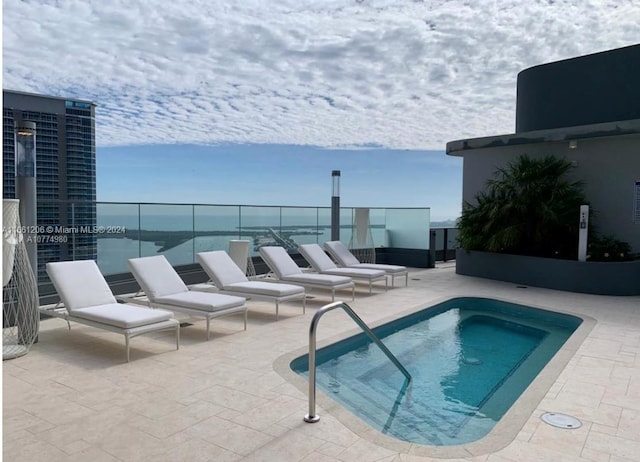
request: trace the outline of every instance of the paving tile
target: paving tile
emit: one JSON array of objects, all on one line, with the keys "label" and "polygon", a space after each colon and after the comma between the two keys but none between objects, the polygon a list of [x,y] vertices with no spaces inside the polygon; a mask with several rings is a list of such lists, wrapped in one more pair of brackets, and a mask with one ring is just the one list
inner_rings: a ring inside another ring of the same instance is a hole
[{"label": "paving tile", "polygon": [[302,459],[301,458],[301,462],[341,462],[340,459],[321,453],[317,452],[313,452]]},{"label": "paving tile", "polygon": [[581,455],[582,458],[593,462],[610,462],[610,454],[601,452],[586,448],[583,448]]},{"label": "paving tile", "polygon": [[555,448],[551,448],[544,444],[543,445],[531,443],[515,441],[506,448],[499,452],[499,455],[507,459],[516,462],[525,461],[548,462],[577,462],[581,460],[580,455],[568,454]]},{"label": "paving tile", "polygon": [[[3,363],[3,450],[6,461],[124,462],[151,461],[233,462],[243,460],[326,462],[432,462],[446,457],[449,462],[519,462],[527,460],[562,462],[628,462],[640,459],[640,342],[639,297],[603,297],[538,289],[518,290],[511,284],[459,276],[452,269],[413,270],[409,286],[369,296],[361,291],[352,306],[372,325],[452,296],[484,296],[593,316],[598,322],[513,440],[504,442],[501,450],[480,441],[474,452],[412,446],[345,422],[347,413],[318,407],[323,419],[312,425],[301,421],[307,405],[306,394],[274,370],[274,361],[284,354],[307,347],[309,322],[315,311],[328,302],[326,294],[314,293],[305,316],[295,304],[283,306],[281,320],[275,323],[271,303],[252,303],[248,331],[241,331],[239,319],[215,320],[212,341],[205,341],[203,321],[183,330],[181,350],[173,351],[171,335],[138,336],[132,343],[132,362],[125,363],[121,336],[74,324],[70,333],[62,320],[54,319],[41,322],[40,340],[28,355]],[[547,410],[574,415],[583,421],[583,429],[558,431],[540,422],[540,415]],[[319,341],[356,330],[348,317],[342,313],[324,317]]]},{"label": "paving tile", "polygon": [[640,441],[635,441],[615,436],[599,433],[594,431],[589,434],[585,444],[586,448],[619,457],[626,458],[632,460],[640,460]]},{"label": "paving tile", "polygon": [[339,460],[346,462],[371,462],[394,455],[393,452],[385,448],[378,446],[363,439],[359,439],[358,441],[342,452],[338,456]]},{"label": "paving tile", "polygon": [[640,442],[640,411],[632,409],[623,409],[620,418],[619,426],[615,435],[619,437]]},{"label": "paving tile", "polygon": [[36,436],[29,434],[23,434],[23,437],[14,439],[10,441],[3,441],[3,455],[2,459],[5,461],[20,462],[29,462],[40,461],[45,462],[66,460],[64,459],[69,455],[53,445],[41,440]]},{"label": "paving tile", "polygon": [[576,429],[561,429],[545,424],[538,427],[532,436],[529,442],[534,445],[542,446],[549,449],[563,453],[576,456],[580,455],[591,426],[591,424],[587,423]]},{"label": "paving tile", "polygon": [[102,434],[94,436],[91,442],[104,451],[121,460],[127,462],[144,462],[155,459],[161,454],[168,453],[180,439],[172,440],[170,438],[160,439],[152,436],[127,424],[123,424],[114,426]]},{"label": "paving tile", "polygon": [[214,416],[190,427],[186,431],[189,435],[200,438],[241,455],[245,456],[266,444],[274,438],[271,436],[244,426]]},{"label": "paving tile", "polygon": [[247,462],[271,462],[275,460],[280,460],[294,462],[300,461],[312,453],[318,448],[324,444],[322,440],[308,436],[300,432],[292,431],[270,441],[247,456],[244,460]]},{"label": "paving tile", "polygon": [[180,432],[208,418],[221,412],[225,408],[205,402],[201,401],[155,418],[151,418],[141,415],[129,420],[128,423],[132,426],[149,434],[157,438],[165,438]]}]

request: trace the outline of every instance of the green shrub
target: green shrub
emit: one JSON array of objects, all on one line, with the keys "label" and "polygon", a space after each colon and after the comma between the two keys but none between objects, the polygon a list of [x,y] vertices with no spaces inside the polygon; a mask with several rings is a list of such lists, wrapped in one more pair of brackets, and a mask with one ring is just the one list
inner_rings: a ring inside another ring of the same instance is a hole
[{"label": "green shrub", "polygon": [[633,260],[634,257],[631,253],[631,248],[628,243],[618,240],[611,236],[595,236],[589,240],[587,260],[590,261],[626,261]]},{"label": "green shrub", "polygon": [[476,204],[465,203],[458,223],[460,244],[464,249],[537,256],[576,259],[579,226],[578,213],[580,205],[587,203],[582,190],[582,183],[570,181],[566,177],[572,166],[568,161],[550,156],[538,159],[523,155],[495,172],[495,178],[488,181],[486,190],[475,196]]}]

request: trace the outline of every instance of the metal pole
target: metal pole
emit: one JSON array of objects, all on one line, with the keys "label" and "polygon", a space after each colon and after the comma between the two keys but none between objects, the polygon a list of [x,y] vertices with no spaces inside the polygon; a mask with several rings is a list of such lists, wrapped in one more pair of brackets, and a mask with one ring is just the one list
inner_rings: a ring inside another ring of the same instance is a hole
[{"label": "metal pole", "polygon": [[431,229],[430,233],[429,254],[428,268],[435,268],[436,264],[436,251],[437,233],[435,229]]},{"label": "metal pole", "polygon": [[[38,245],[37,210],[36,161],[36,123],[27,121],[21,121],[16,124],[14,135],[16,196],[19,201],[19,216],[24,233],[23,237],[28,260],[34,277],[33,282],[33,301],[36,305],[28,308],[34,310],[35,316],[38,317],[38,260],[37,255]],[[29,318],[21,315],[17,321],[19,336],[18,342],[25,345],[38,342],[37,327],[35,336],[32,340],[28,338],[27,333],[32,331],[32,327],[27,322]],[[28,287],[21,288],[25,293],[29,291]]]},{"label": "metal pole", "polygon": [[332,170],[332,187],[331,210],[331,240],[336,241],[340,240],[340,171],[338,170]]},{"label": "metal pole", "polygon": [[38,281],[37,246],[37,204],[36,181],[36,123],[27,121],[22,121],[16,124],[14,141],[15,155],[16,198],[20,200],[19,212],[22,227],[26,231],[23,237],[30,265],[34,274],[36,282]]},{"label": "metal pole", "polygon": [[321,419],[316,413],[316,337],[317,327],[320,317],[316,315],[312,320],[309,332],[309,393],[308,398],[309,412],[304,417],[304,421],[308,423],[317,423]]},{"label": "metal pole", "polygon": [[309,412],[304,416],[303,420],[308,423],[315,423],[319,421],[320,417],[316,413],[316,338],[317,326],[321,317],[327,312],[337,308],[342,308],[363,331],[382,351],[400,371],[405,376],[406,380],[405,387],[411,383],[412,377],[408,371],[374,333],[359,316],[355,313],[351,307],[342,301],[338,301],[324,306],[317,311],[311,321],[309,332],[309,361],[308,365],[309,371]]},{"label": "metal pole", "polygon": [[448,255],[447,257],[448,251],[448,228],[444,228],[443,233],[444,234],[443,239],[443,244],[444,248],[443,253],[443,261],[446,262],[448,261]]}]

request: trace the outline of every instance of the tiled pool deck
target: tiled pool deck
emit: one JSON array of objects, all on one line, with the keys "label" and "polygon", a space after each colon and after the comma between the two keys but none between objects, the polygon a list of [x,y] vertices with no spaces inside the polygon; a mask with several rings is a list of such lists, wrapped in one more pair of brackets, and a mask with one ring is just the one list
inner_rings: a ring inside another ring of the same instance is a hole
[{"label": "tiled pool deck", "polygon": [[[131,343],[131,363],[124,362],[124,337],[73,323],[71,333],[61,319],[43,321],[39,341],[27,356],[3,362],[3,460],[12,462],[63,461],[233,461],[306,462],[355,461],[414,462],[446,459],[484,462],[567,461],[640,462],[640,297],[616,297],[594,296],[532,288],[456,275],[451,264],[432,269],[412,271],[408,288],[401,287],[369,296],[364,286],[359,287],[357,301],[348,303],[371,325],[455,296],[485,296],[586,316],[593,319],[582,342],[564,351],[566,365],[546,374],[549,383],[535,383],[541,402],[532,394],[534,403],[516,403],[514,415],[525,409],[527,413],[503,434],[469,448],[437,449],[390,442],[356,422],[351,422],[319,396],[320,423],[308,424],[301,420],[307,409],[307,398],[299,383],[292,383],[282,369],[286,358],[307,346],[309,322],[315,311],[329,301],[325,294],[314,292],[303,317],[299,303],[282,303],[279,322],[275,322],[272,304],[250,301],[249,326],[245,333],[239,316],[212,321],[212,339],[207,342],[203,320],[181,330],[181,350],[175,351],[171,333],[135,337]],[[355,331],[353,324],[344,313],[333,311],[322,318],[318,333],[319,342]],[[564,431],[541,422],[540,414],[549,411],[566,413],[580,418],[583,427]]]}]

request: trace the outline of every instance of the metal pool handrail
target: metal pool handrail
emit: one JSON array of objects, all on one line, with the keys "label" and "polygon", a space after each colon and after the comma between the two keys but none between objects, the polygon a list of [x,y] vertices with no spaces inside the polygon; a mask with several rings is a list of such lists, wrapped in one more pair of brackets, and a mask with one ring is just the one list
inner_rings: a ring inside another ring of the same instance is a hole
[{"label": "metal pool handrail", "polygon": [[304,421],[310,423],[318,422],[320,417],[315,413],[316,401],[316,336],[317,326],[322,315],[329,311],[338,308],[342,308],[364,332],[385,354],[402,373],[406,378],[406,385],[410,384],[412,378],[410,374],[407,370],[364,322],[353,310],[349,305],[341,301],[338,301],[324,306],[317,311],[311,321],[309,334],[309,413],[304,417]]}]

